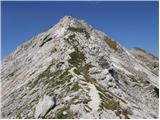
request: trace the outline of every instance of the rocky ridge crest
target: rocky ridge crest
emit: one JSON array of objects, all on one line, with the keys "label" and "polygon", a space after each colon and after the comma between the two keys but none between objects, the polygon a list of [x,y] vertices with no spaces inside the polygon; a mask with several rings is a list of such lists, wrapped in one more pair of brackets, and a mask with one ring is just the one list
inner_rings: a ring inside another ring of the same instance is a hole
[{"label": "rocky ridge crest", "polygon": [[[149,62],[146,62],[138,57],[139,53],[131,51],[121,45],[117,42],[113,40],[104,33],[94,29],[94,28],[81,20],[78,20],[70,16],[65,16],[54,26],[49,29],[49,30],[39,34],[27,42],[17,48],[16,51],[7,57],[2,62],[2,68],[1,77],[2,93],[1,97],[2,101],[2,118],[79,118],[158,118],[158,105],[159,95],[158,74],[150,67]],[[158,58],[149,57],[150,61],[156,61],[156,66],[158,66]],[[148,58],[147,54],[144,58]]]}]

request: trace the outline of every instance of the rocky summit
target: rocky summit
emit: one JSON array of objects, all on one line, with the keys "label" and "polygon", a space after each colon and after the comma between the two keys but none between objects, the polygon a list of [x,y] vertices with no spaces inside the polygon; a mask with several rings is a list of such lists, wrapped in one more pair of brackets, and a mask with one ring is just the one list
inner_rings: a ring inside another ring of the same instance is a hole
[{"label": "rocky summit", "polygon": [[159,77],[158,73],[159,69],[159,58],[156,57],[140,48],[135,48],[130,50],[124,47],[104,33],[95,29],[82,20],[78,20],[70,16],[64,16],[57,24],[46,31],[37,35],[19,47],[11,54],[2,61],[1,74],[1,118],[42,118],[51,119],[58,118],[56,119],[70,118],[74,119],[85,118],[102,119],[106,118],[108,119],[112,118],[116,119],[123,118],[158,118],[159,98]]}]

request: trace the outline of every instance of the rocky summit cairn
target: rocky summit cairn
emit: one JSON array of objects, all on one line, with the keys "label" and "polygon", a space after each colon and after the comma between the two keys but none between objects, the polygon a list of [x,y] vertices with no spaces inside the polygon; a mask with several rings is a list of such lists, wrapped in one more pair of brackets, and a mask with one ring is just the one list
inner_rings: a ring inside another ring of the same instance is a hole
[{"label": "rocky summit cairn", "polygon": [[120,118],[158,118],[159,95],[158,74],[158,58],[139,48],[129,50],[110,38],[106,34],[95,29],[82,20],[78,20],[70,16],[64,16],[57,24],[46,31],[37,35],[19,47],[11,54],[2,61],[1,80],[1,92],[2,90],[1,99],[1,106],[2,118],[48,118],[46,119],[55,118],[90,118],[94,119],[113,118],[115,119]]}]

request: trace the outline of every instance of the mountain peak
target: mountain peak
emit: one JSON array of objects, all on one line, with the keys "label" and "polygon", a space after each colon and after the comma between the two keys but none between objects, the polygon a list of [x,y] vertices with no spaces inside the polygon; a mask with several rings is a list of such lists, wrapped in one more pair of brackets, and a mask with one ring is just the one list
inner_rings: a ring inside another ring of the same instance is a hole
[{"label": "mountain peak", "polygon": [[62,21],[60,20],[65,21],[75,20],[77,19],[71,16],[64,16],[64,17],[59,20]]},{"label": "mountain peak", "polygon": [[87,24],[85,21],[81,20],[78,19],[71,16],[63,16],[65,17],[61,18],[58,24],[58,25],[62,25],[64,27],[71,26],[69,27],[82,28],[91,29],[92,27],[92,26]]},{"label": "mountain peak", "polygon": [[[143,57],[139,60],[134,57],[132,53],[123,47],[117,42],[108,37],[102,32],[96,30],[82,20],[79,20],[70,16],[65,16],[53,27],[47,31],[39,34],[26,43],[22,45],[11,55],[2,62],[1,78],[2,88],[2,105],[1,109],[3,118],[46,118],[50,119],[57,118],[55,119],[87,118],[99,119],[110,118],[158,118],[158,94],[159,96],[158,74],[156,74],[158,70],[158,60],[155,59],[153,65],[147,61],[143,61]],[[149,60],[153,61],[152,56]]]}]

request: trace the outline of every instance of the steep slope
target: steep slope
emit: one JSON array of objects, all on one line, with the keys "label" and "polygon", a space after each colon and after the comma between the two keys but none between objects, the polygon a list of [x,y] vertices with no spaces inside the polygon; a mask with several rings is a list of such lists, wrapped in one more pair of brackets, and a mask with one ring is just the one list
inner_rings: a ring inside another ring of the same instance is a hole
[{"label": "steep slope", "polygon": [[2,72],[1,76],[2,92],[1,96],[2,100],[2,117],[5,118],[158,118],[158,92],[159,88],[158,81],[158,75],[154,74],[148,67],[137,59],[125,48],[115,41],[110,38],[102,32],[94,29],[82,20],[78,20],[69,16],[65,16],[54,26],[47,31],[39,34],[24,44],[17,48],[17,50],[2,61]]}]

